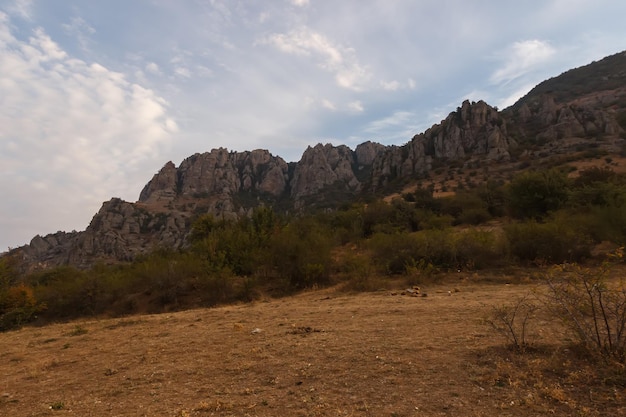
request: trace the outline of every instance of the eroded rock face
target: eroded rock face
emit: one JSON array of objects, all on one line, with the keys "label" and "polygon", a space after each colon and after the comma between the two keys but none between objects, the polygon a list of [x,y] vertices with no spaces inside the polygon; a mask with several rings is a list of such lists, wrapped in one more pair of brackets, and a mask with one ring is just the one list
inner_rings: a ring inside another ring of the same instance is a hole
[{"label": "eroded rock face", "polygon": [[252,208],[260,204],[270,205],[280,203],[282,207],[296,211],[323,200],[319,207],[332,207],[337,198],[348,199],[364,192],[378,191],[397,179],[417,178],[428,173],[436,160],[441,164],[456,160],[506,161],[517,144],[512,136],[532,139],[535,144],[558,141],[562,137],[588,137],[601,134],[622,136],[625,128],[618,123],[616,114],[624,109],[614,107],[612,103],[626,102],[626,87],[568,103],[559,103],[549,96],[536,97],[502,113],[484,102],[471,103],[466,101],[440,123],[417,135],[404,145],[387,146],[369,141],[358,145],[354,151],[346,146],[318,145],[307,148],[299,162],[289,164],[265,150],[245,152],[231,152],[222,148],[196,154],[186,159],[177,167],[170,161],[142,189],[138,203],[129,203],[115,198],[105,203],[85,231],[68,233],[60,232],[42,237],[37,235],[28,245],[17,249],[30,268],[39,268],[67,264],[86,268],[98,260],[127,261],[158,246],[176,248],[184,247],[194,216],[208,212],[231,220],[249,214]]},{"label": "eroded rock face", "polygon": [[140,193],[139,201],[154,202],[162,200],[166,201],[170,201],[177,197],[177,170],[173,162],[169,161],[158,173],[154,175],[151,181],[149,181]]},{"label": "eroded rock face", "polygon": [[23,260],[29,269],[47,268],[67,264],[79,267],[87,267],[99,260],[108,261],[130,261],[138,255],[149,252],[157,247],[181,247],[184,243],[189,230],[188,216],[180,213],[151,213],[140,205],[126,202],[117,198],[104,203],[85,231],[68,233],[60,232],[42,237],[37,236],[31,240],[30,244],[18,249]]},{"label": "eroded rock face", "polygon": [[387,147],[374,161],[373,166],[372,185],[374,189],[385,186],[392,180],[399,177],[406,177],[423,174],[429,171],[432,167],[433,160],[453,160],[462,159],[468,156],[474,156],[492,160],[508,160],[510,156],[509,150],[516,142],[508,135],[505,120],[495,108],[491,107],[484,102],[472,103],[466,101],[454,112],[450,113],[445,120],[413,138],[409,143],[401,147],[395,146]]},{"label": "eroded rock face", "polygon": [[177,169],[172,163],[166,164],[163,168],[146,186],[140,195],[139,201],[148,203],[161,199],[173,199],[179,196],[196,197],[218,194],[226,196],[231,196],[241,191],[267,193],[273,196],[277,197],[284,193],[288,180],[288,165],[282,158],[273,156],[267,150],[256,150],[249,152],[230,152],[226,149],[220,148],[206,153],[196,154],[184,160]]},{"label": "eroded rock face", "polygon": [[291,183],[291,196],[296,202],[302,198],[313,195],[319,192],[327,186],[336,185],[350,191],[356,192],[360,189],[361,184],[357,179],[354,172],[355,160],[353,152],[346,146],[341,146],[335,147],[330,144],[323,145],[319,144],[314,147],[308,147],[295,169]]},{"label": "eroded rock face", "polygon": [[[211,213],[224,218],[236,218],[247,214],[255,204],[287,201],[295,211],[320,200],[331,207],[336,198],[351,198],[365,189],[376,189],[399,177],[409,177],[430,171],[434,159],[456,159],[471,155],[482,155],[487,158],[499,159],[508,157],[508,148],[512,141],[506,134],[506,124],[497,111],[483,102],[471,104],[467,101],[440,124],[434,126],[402,146],[386,146],[369,141],[360,145],[353,151],[346,146],[318,145],[306,149],[300,161],[290,166],[282,158],[274,156],[266,150],[256,150],[248,152],[230,152],[223,148],[195,154],[183,161],[178,168],[171,162],[166,163],[142,190],[137,204],[115,199],[105,202],[84,232],[36,237],[23,250],[24,257],[32,264],[51,266],[69,263],[78,266],[87,266],[99,259],[127,261],[158,246],[177,248],[184,246],[194,216],[204,213]],[[564,120],[571,116],[564,114]]]},{"label": "eroded rock face", "polygon": [[381,144],[369,141],[362,143],[357,146],[354,153],[356,162],[360,166],[365,166],[372,165],[375,159],[384,151],[386,147]]},{"label": "eroded rock face", "polygon": [[506,122],[497,110],[482,101],[472,104],[468,101],[464,101],[461,107],[451,114],[439,125],[427,130],[424,134],[424,139],[427,143],[427,148],[432,149],[432,156],[436,158],[455,159],[463,158],[467,155],[483,155],[488,158],[505,159],[510,156],[508,152],[512,140],[507,133]]}]

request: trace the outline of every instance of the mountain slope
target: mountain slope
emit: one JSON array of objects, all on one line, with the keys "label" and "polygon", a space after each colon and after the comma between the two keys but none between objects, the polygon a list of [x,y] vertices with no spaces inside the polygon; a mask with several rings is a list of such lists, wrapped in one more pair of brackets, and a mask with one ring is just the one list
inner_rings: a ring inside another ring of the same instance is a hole
[{"label": "mountain slope", "polygon": [[177,167],[170,161],[146,184],[135,204],[114,199],[104,204],[85,231],[73,233],[60,232],[43,237],[37,236],[27,245],[15,250],[29,269],[66,264],[85,267],[99,260],[128,261],[157,247],[184,247],[192,222],[199,214],[210,213],[225,218],[244,216],[260,205],[270,206],[279,211],[293,212],[336,207],[375,195],[385,195],[399,190],[404,185],[427,177],[445,166],[481,166],[510,172],[518,169],[518,161],[536,161],[558,155],[567,155],[571,158],[588,149],[605,152],[623,152],[626,126],[626,85],[624,81],[626,54],[620,53],[541,83],[515,105],[501,112],[484,102],[465,102],[438,124],[415,136],[403,146],[386,146],[371,142],[360,144],[353,150],[345,146],[321,145],[307,148],[298,163],[289,163],[265,150],[231,152],[222,148],[189,156]]}]

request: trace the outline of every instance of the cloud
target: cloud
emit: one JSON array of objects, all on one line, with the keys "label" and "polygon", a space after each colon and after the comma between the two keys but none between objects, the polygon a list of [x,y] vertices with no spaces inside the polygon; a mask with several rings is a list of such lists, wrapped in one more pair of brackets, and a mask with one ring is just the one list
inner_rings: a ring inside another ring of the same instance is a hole
[{"label": "cloud", "polygon": [[404,143],[409,140],[415,135],[423,131],[425,127],[422,122],[419,121],[419,117],[412,111],[396,111],[380,119],[369,122],[362,131],[364,140],[366,136],[382,143],[391,143],[395,144]]},{"label": "cloud", "polygon": [[33,0],[14,0],[8,5],[6,10],[10,14],[21,18],[28,21],[32,20]]},{"label": "cloud", "polygon": [[521,98],[529,92],[537,83],[531,82],[523,85],[499,100],[496,104],[501,109],[506,108],[514,104]]},{"label": "cloud", "polygon": [[364,111],[364,107],[362,103],[363,102],[356,100],[358,101],[354,101],[348,104],[348,108],[350,111],[360,113]]},{"label": "cloud", "polygon": [[380,83],[383,89],[389,91],[395,91],[399,89],[400,88],[400,84],[398,81],[394,80],[389,82],[385,81],[381,81],[381,83]]},{"label": "cloud", "polygon": [[371,76],[367,68],[359,64],[354,49],[336,45],[325,36],[305,27],[288,33],[276,33],[267,37],[263,42],[273,46],[284,53],[306,57],[310,57],[317,62],[318,67],[335,74],[336,84],[344,88],[357,91],[363,90]]},{"label": "cloud", "polygon": [[145,70],[150,73],[152,74],[159,75],[161,72],[159,67],[158,64],[157,64],[153,62],[148,62],[145,66]]},{"label": "cloud", "polygon": [[191,76],[191,72],[188,68],[184,67],[176,67],[174,71],[176,75],[177,75],[184,78],[190,78]]},{"label": "cloud", "polygon": [[97,63],[88,63],[69,55],[41,29],[34,30],[28,39],[18,39],[12,34],[7,16],[0,13],[0,94],[0,187],[4,192],[0,205],[0,229],[11,232],[2,238],[21,245],[36,234],[46,232],[49,218],[62,230],[83,229],[102,202],[112,196],[133,199],[144,182],[146,173],[154,170],[153,163],[162,164],[161,153],[177,128],[176,122],[168,115],[168,103],[151,90],[128,81],[126,76]]},{"label": "cloud", "polygon": [[517,42],[513,43],[502,55],[505,62],[503,66],[495,71],[490,77],[490,81],[495,84],[507,83],[520,77],[549,60],[554,55],[556,51],[549,43],[539,40],[526,40],[528,41]]},{"label": "cloud", "polygon": [[308,6],[309,4],[309,0],[291,0],[291,3],[296,6],[301,7]]},{"label": "cloud", "polygon": [[327,99],[323,99],[321,103],[323,107],[329,110],[336,110],[336,107],[334,103]]},{"label": "cloud", "polygon": [[83,19],[79,17],[73,17],[69,23],[62,24],[62,28],[68,35],[75,36],[82,50],[87,50],[90,36],[96,33],[96,30],[92,27]]}]

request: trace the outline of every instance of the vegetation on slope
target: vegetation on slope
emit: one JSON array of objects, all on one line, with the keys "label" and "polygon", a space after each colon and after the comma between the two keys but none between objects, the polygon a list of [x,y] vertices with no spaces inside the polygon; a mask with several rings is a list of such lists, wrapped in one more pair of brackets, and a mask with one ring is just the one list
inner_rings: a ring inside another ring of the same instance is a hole
[{"label": "vegetation on slope", "polygon": [[[254,299],[261,294],[286,294],[304,288],[341,282],[354,289],[374,288],[388,277],[403,277],[414,284],[427,276],[436,280],[437,272],[460,269],[471,270],[517,265],[555,264],[588,260],[596,244],[610,240],[617,246],[626,244],[626,176],[603,167],[585,170],[574,180],[558,169],[526,172],[518,175],[508,184],[490,183],[442,198],[433,198],[432,189],[421,188],[388,202],[382,200],[345,207],[341,210],[315,213],[296,217],[280,216],[268,208],[258,208],[250,217],[229,221],[206,215],[196,219],[188,248],[179,252],[157,247],[152,253],[129,264],[96,266],[86,271],[66,266],[22,276],[15,273],[17,260],[5,257],[0,260],[0,327],[6,330],[36,319],[45,321],[97,315],[119,316],[133,313],[165,311]],[[372,276],[378,277],[375,284],[370,282]]]}]

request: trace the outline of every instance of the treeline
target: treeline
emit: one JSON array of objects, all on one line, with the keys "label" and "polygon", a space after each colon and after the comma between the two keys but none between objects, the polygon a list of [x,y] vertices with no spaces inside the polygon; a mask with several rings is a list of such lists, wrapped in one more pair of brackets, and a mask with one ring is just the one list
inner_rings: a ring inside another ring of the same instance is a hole
[{"label": "treeline", "polygon": [[264,207],[256,209],[251,216],[235,221],[217,219],[210,215],[201,216],[194,223],[187,248],[179,251],[159,249],[129,264],[117,265],[97,265],[88,270],[60,267],[23,276],[17,275],[16,259],[0,258],[0,329],[6,330],[36,319],[43,321],[102,315],[116,316],[144,312],[154,312],[256,299],[261,293],[284,294],[308,287],[344,282],[356,289],[367,289],[369,278],[404,275],[414,281],[442,270],[461,269],[477,270],[515,264],[540,264],[584,261],[598,242],[609,241],[619,246],[626,244],[626,177],[603,167],[582,171],[574,180],[560,170],[530,171],[518,175],[508,184],[493,182],[443,198],[434,198],[432,189],[419,189],[388,202],[377,201],[345,207],[341,210],[288,217]]}]

